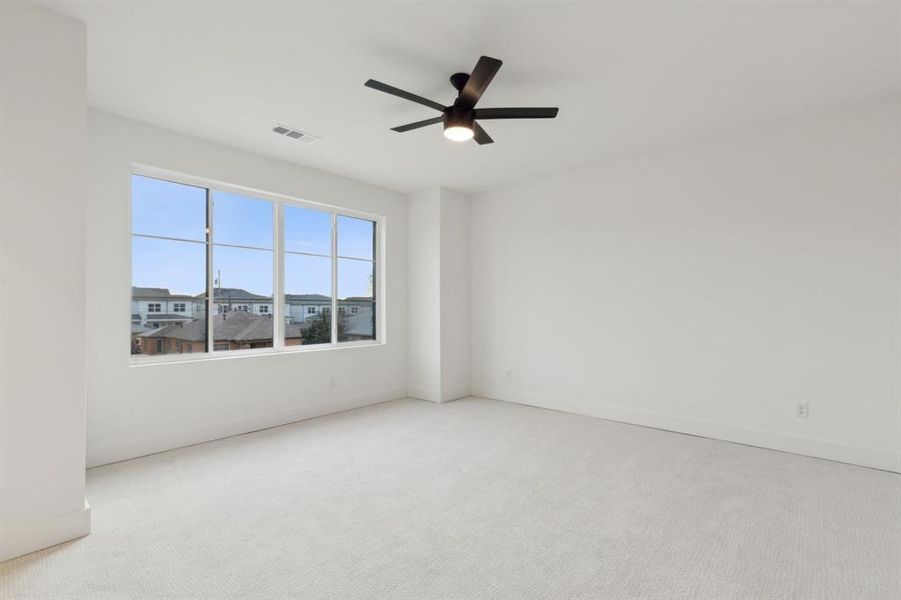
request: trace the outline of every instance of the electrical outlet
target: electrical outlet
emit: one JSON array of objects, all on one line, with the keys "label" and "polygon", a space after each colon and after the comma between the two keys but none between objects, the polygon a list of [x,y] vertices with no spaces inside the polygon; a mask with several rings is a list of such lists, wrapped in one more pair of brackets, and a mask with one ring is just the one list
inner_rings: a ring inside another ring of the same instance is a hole
[{"label": "electrical outlet", "polygon": [[508,380],[512,380],[513,373],[512,369],[507,369],[506,374],[506,379]]},{"label": "electrical outlet", "polygon": [[334,389],[336,386],[336,379],[335,377],[331,377],[330,380],[330,388]]},{"label": "electrical outlet", "polygon": [[805,402],[798,402],[796,409],[796,417],[805,419],[809,418],[809,403]]}]

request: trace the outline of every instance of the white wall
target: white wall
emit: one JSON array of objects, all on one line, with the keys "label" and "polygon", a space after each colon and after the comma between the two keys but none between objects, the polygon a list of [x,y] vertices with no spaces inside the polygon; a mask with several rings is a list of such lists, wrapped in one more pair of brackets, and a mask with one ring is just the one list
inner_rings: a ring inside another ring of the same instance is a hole
[{"label": "white wall", "polygon": [[[405,195],[96,111],[88,111],[89,176],[88,199],[88,439],[88,465],[96,465],[400,397],[406,396],[406,290],[407,200]],[[386,272],[382,274],[386,297],[386,344],[367,347],[316,350],[276,355],[213,359],[200,362],[129,366],[130,272],[129,173],[132,162],[385,216]],[[315,153],[314,147],[297,149]]]},{"label": "white wall", "polygon": [[412,194],[409,202],[408,257],[408,392],[412,397],[437,402],[442,400],[441,377],[441,301],[440,243],[441,239],[441,188],[432,188]]},{"label": "white wall", "polygon": [[[901,132],[898,103],[859,108],[804,121],[777,124],[746,133],[494,191],[473,199],[473,388],[480,395],[901,471],[901,263],[899,259]],[[809,419],[794,417],[797,402],[810,402]]]},{"label": "white wall", "polygon": [[469,198],[443,188],[431,188],[411,195],[409,218],[409,309],[408,318],[409,328],[408,391],[412,397],[437,402],[446,402],[469,394],[470,286]]},{"label": "white wall", "polygon": [[28,4],[0,2],[0,237],[0,561],[87,534],[91,526],[85,500],[85,189],[84,174],[86,41],[84,24]]},{"label": "white wall", "polygon": [[471,281],[470,264],[470,199],[449,190],[441,189],[441,200],[440,276],[441,284],[440,305],[441,325],[441,378],[442,400],[449,401],[470,394],[470,340],[471,328],[470,311]]}]

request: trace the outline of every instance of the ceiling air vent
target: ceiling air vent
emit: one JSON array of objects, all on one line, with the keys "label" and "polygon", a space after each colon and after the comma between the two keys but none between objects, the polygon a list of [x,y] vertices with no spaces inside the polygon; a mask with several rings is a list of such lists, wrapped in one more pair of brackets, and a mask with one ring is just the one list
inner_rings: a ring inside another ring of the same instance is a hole
[{"label": "ceiling air vent", "polygon": [[308,143],[312,143],[320,140],[320,137],[300,130],[282,125],[276,125],[272,130],[274,133]]}]

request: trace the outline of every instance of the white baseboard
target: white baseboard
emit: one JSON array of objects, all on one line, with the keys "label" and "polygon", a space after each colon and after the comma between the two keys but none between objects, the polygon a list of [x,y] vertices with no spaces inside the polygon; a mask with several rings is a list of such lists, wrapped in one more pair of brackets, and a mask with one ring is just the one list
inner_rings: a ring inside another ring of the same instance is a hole
[{"label": "white baseboard", "polygon": [[475,396],[596,417],[609,420],[743,444],[895,472],[901,474],[901,455],[869,447],[851,445],[838,441],[745,427],[654,412],[637,410],[626,406],[589,402],[574,398],[483,386],[477,386],[472,390]]},{"label": "white baseboard", "polygon": [[90,531],[90,508],[86,500],[82,509],[47,519],[4,528],[0,537],[0,562],[8,560],[88,535]]},{"label": "white baseboard", "polygon": [[445,390],[442,395],[442,402],[450,402],[459,399],[471,396],[469,389],[463,387],[452,390]]},{"label": "white baseboard", "polygon": [[223,438],[362,407],[408,396],[406,388],[396,388],[302,404],[290,410],[251,416],[235,420],[213,422],[200,427],[132,440],[95,445],[88,442],[87,457],[87,467],[89,468]]},{"label": "white baseboard", "polygon": [[442,402],[441,394],[440,390],[426,388],[413,386],[414,387],[408,387],[407,392],[408,396],[417,399],[438,403]]},{"label": "white baseboard", "polygon": [[423,388],[422,387],[408,387],[408,396],[412,398],[437,403],[446,403],[457,399],[466,397],[470,395],[468,390],[459,390],[448,392],[443,392],[440,390]]}]

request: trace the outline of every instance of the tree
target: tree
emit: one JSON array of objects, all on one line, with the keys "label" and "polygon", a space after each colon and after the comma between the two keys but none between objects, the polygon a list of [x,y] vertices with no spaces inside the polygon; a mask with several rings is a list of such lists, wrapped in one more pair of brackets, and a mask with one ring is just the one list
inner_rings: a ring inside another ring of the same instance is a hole
[{"label": "tree", "polygon": [[[331,342],[331,320],[329,314],[321,314],[306,320],[307,325],[302,331],[301,335],[303,344],[318,344]],[[338,336],[340,340],[343,337],[346,330],[346,325],[344,316],[340,315],[338,321]]]},{"label": "tree", "polygon": [[331,324],[328,315],[318,315],[306,321],[307,325],[301,332],[302,344],[310,344],[329,343],[331,340]]}]

